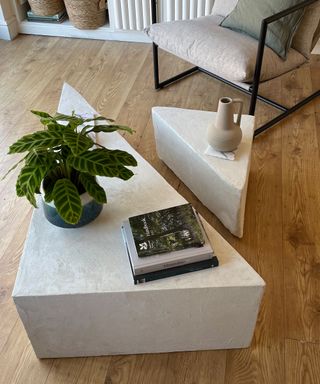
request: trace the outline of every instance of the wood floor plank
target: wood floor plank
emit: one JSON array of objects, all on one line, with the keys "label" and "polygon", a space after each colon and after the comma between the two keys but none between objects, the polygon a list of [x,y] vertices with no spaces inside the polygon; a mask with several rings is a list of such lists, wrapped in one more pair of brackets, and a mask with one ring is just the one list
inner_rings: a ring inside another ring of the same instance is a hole
[{"label": "wood floor plank", "polygon": [[202,352],[174,353],[169,355],[166,377],[163,383],[174,384],[209,384],[213,383],[218,384],[223,384],[225,379],[226,357],[226,351],[200,351]]},{"label": "wood floor plank", "polygon": [[[311,60],[312,66],[311,76],[312,82],[313,91],[317,91],[320,87],[320,55],[313,55]],[[315,109],[315,113],[316,125],[318,128],[320,126],[320,106],[319,99],[316,99],[313,103]],[[320,148],[320,130],[318,129],[317,130],[317,136],[318,148]]]},{"label": "wood floor plank", "polygon": [[311,343],[288,339],[285,342],[286,364],[286,384],[320,384],[320,343]]},{"label": "wood floor plank", "polygon": [[[282,148],[283,154],[283,225],[284,231],[283,248],[285,256],[284,282],[285,282],[286,337],[308,341],[320,341],[320,299],[319,295],[320,283],[320,232],[315,224],[318,220],[318,214],[320,207],[320,194],[319,187],[320,183],[319,150],[317,138],[314,103],[305,107],[299,114],[295,114],[285,126],[283,130],[283,144]],[[312,92],[312,87],[309,66],[302,69],[301,77],[291,75],[290,83],[285,82],[283,89],[287,88],[292,89],[291,94],[294,99],[299,100],[301,96]]]},{"label": "wood floor plank", "polygon": [[[57,38],[50,38],[50,39],[39,36],[35,37],[26,36],[22,36],[8,44],[5,49],[1,51],[0,66],[0,70],[6,75],[1,77],[0,84],[7,92],[1,93],[0,98],[6,97],[10,94],[15,92],[17,87],[25,81],[29,81],[33,71],[41,66],[41,63],[46,62],[48,67],[48,55],[50,50],[55,51],[59,45],[63,48],[64,44]],[[55,58],[59,56],[56,54],[51,56],[52,64],[54,64]],[[13,54],[16,60],[13,66],[10,58]],[[39,83],[39,71],[38,73],[38,79],[34,78],[34,85]],[[23,49],[27,44],[28,50]]]},{"label": "wood floor plank", "polygon": [[47,378],[53,364],[52,360],[47,360],[39,361],[36,357],[21,322],[17,320],[8,340],[1,354],[0,365],[0,383],[3,384],[34,384],[32,383],[43,384],[46,382]]},{"label": "wood floor plank", "polygon": [[107,372],[109,368],[112,357],[108,356],[108,357],[96,357],[87,358],[78,378],[76,382],[78,384],[107,384],[106,379]]},{"label": "wood floor plank", "polygon": [[130,379],[134,373],[136,368],[139,357],[136,355],[127,355],[123,356],[116,356],[112,357],[109,368],[106,375],[104,384],[131,384]]},{"label": "wood floor plank", "polygon": [[[13,231],[7,233],[6,242],[1,241],[1,247],[4,246],[4,248],[0,248],[0,269],[1,273],[0,278],[0,317],[1,321],[0,332],[0,355],[5,346],[14,329],[18,316],[11,298],[12,290],[16,275],[18,263],[23,249],[25,237],[29,225],[30,217],[30,207],[26,215],[21,215],[21,217],[14,216],[16,221],[12,226],[18,225],[22,233],[19,235]],[[1,231],[4,232],[6,228],[2,228]],[[10,221],[8,219],[8,226],[10,225]]]},{"label": "wood floor plank", "polygon": [[168,361],[168,354],[149,354],[147,355],[140,355],[136,356],[136,360],[134,369],[131,373],[129,380],[129,384],[144,384],[155,383],[153,384],[170,383],[166,378],[167,367]]},{"label": "wood floor plank", "polygon": [[[95,80],[102,85],[99,88],[94,87],[93,92],[96,96],[93,100],[93,105],[96,105],[98,110],[104,113],[109,117],[118,120],[120,110],[127,99],[128,94],[132,89],[139,73],[141,73],[141,69],[149,52],[148,47],[144,44],[132,44],[116,43],[117,49],[122,50],[120,55],[115,54],[113,55],[109,45],[103,47],[104,57],[108,57],[108,61],[113,61],[113,65],[104,66],[103,70],[99,73],[99,77]],[[118,61],[114,61],[114,57],[119,57]],[[128,60],[128,57],[132,57],[134,60]],[[111,47],[115,46],[114,42]]]},{"label": "wood floor plank", "polygon": [[81,376],[81,372],[84,370],[86,363],[87,358],[70,358],[68,359],[55,359],[52,364],[50,371],[46,380],[45,384],[76,384],[79,380]]}]

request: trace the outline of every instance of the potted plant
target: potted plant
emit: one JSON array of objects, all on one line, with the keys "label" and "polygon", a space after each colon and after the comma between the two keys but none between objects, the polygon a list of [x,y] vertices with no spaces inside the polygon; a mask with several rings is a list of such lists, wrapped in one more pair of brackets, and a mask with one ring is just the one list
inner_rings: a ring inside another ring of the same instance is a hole
[{"label": "potted plant", "polygon": [[25,153],[24,157],[8,171],[4,177],[20,164],[24,163],[16,182],[16,192],[18,196],[25,196],[33,206],[37,207],[35,194],[42,192],[45,215],[50,222],[61,227],[79,227],[93,220],[101,212],[103,204],[107,202],[105,190],[97,183],[96,176],[115,177],[125,180],[132,178],[133,172],[126,166],[136,166],[137,162],[133,156],[123,150],[110,150],[95,141],[95,134],[100,132],[105,133],[121,130],[132,134],[133,130],[128,127],[114,124],[113,120],[101,116],[88,118],[75,114],[69,115],[57,114],[53,116],[45,112],[30,111],[39,117],[44,129],[24,136],[10,146],[8,154]]}]

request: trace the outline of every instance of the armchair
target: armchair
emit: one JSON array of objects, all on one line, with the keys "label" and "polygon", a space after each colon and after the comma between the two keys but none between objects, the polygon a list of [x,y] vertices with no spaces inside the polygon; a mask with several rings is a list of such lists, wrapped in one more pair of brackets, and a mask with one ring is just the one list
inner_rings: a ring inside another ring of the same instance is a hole
[{"label": "armchair", "polygon": [[[157,0],[151,0],[152,10],[152,25],[145,30],[153,42],[154,80],[155,88],[160,89],[198,71],[202,72],[225,83],[250,96],[249,115],[255,115],[257,99],[281,111],[279,115],[256,129],[255,136],[263,132],[320,95],[320,89],[291,107],[287,107],[259,94],[259,87],[262,82],[269,80],[297,68],[308,61],[312,49],[320,36],[320,0],[305,0],[298,4],[262,20],[259,39],[258,41],[247,35],[224,28],[219,25],[224,16],[212,15],[192,20],[182,20],[166,23],[157,23]],[[300,25],[294,39],[296,49],[290,48],[286,60],[282,59],[265,44],[268,26],[272,23],[296,11],[307,7]],[[166,80],[160,81],[158,52],[159,48],[171,53],[195,65],[191,68]],[[231,2],[236,4],[236,0],[224,0],[225,3]]]}]

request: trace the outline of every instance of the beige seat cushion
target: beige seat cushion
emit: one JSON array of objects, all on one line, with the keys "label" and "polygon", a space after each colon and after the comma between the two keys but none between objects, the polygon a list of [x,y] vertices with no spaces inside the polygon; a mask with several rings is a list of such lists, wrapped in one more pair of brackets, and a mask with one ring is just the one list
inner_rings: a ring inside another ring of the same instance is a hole
[{"label": "beige seat cushion", "polygon": [[[246,35],[218,26],[223,18],[216,15],[214,16],[207,16],[192,20],[186,20],[155,24],[146,29],[146,32],[149,36],[160,48],[173,54],[193,64],[232,81],[249,83],[253,81],[258,42],[254,39]],[[270,48],[265,47],[264,57],[261,75],[261,80],[264,81],[276,77],[297,67],[305,62],[306,58],[294,49],[289,49],[287,59],[284,61],[275,53]]]}]

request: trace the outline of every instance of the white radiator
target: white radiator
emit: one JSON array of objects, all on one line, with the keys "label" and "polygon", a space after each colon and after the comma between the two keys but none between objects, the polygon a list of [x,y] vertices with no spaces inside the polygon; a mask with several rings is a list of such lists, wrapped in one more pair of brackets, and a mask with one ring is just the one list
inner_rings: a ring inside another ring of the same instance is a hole
[{"label": "white radiator", "polygon": [[[151,24],[151,9],[150,0],[109,0],[109,5],[112,1],[112,5],[114,17],[114,28],[120,30],[142,30],[146,27]],[[191,19],[202,16],[210,15],[214,0],[158,0],[158,21],[167,21]]]}]

